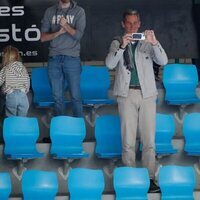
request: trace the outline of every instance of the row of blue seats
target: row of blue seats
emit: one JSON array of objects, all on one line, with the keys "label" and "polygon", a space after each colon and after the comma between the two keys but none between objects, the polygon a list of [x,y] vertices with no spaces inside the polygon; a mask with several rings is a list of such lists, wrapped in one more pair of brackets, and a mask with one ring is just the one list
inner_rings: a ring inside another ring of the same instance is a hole
[{"label": "row of blue seats", "polygon": [[[3,127],[3,136],[5,144],[4,152],[7,157],[15,159],[22,158],[26,159],[29,158],[42,157],[41,153],[37,152],[36,143],[39,136],[39,127],[37,118],[22,117],[17,116],[13,117],[9,117],[4,120]],[[52,118],[50,126],[51,150],[50,149],[52,155],[57,158],[75,158],[86,157],[89,155],[83,151],[82,143],[86,135],[86,130],[84,118],[78,118],[67,116],[58,116]],[[121,137],[120,120],[119,116],[111,115],[104,115],[98,117],[95,124],[95,128],[94,132],[96,141],[96,154],[101,158],[110,157],[120,157],[122,152]],[[172,115],[157,114],[156,115],[156,136],[155,140],[156,146],[156,153],[159,155],[176,153],[177,151],[172,144],[172,139],[175,133],[175,123]],[[185,145],[184,150],[191,155],[200,155],[200,113],[192,113],[184,116],[183,129],[183,133],[185,140]]]},{"label": "row of blue seats", "polygon": [[[68,171],[64,171],[69,165],[68,161],[71,159],[77,159],[89,157],[89,154],[83,150],[83,142],[86,132],[85,122],[83,118],[78,118],[66,116],[58,116],[52,118],[50,126],[50,132],[51,144],[50,153],[53,158],[65,160],[66,162],[63,171],[63,177]],[[8,159],[24,161],[25,160],[43,157],[43,153],[38,152],[36,144],[39,134],[39,128],[37,118],[22,117],[16,116],[14,117],[9,117],[4,120],[3,127],[3,137],[5,142],[4,153]],[[120,121],[119,116],[105,115],[97,118],[95,126],[95,133],[96,143],[95,152],[98,158],[108,158],[112,160],[121,159],[122,149],[120,129]],[[174,116],[170,115],[156,114],[156,155],[169,155],[177,152],[177,149],[174,148],[172,144],[172,140],[175,130]],[[198,156],[200,155],[200,134],[199,136],[200,128],[200,113],[192,113],[185,116],[183,126],[183,131],[185,138],[185,144],[184,149],[189,155]],[[19,169],[16,173],[20,176],[24,170]]]},{"label": "row of blue seats", "polygon": [[[115,105],[117,100],[111,99],[108,95],[108,91],[110,87],[110,78],[108,69],[104,66],[105,67],[100,67],[82,66],[81,79],[81,84],[80,82],[81,90],[81,94],[83,106],[89,107],[90,111],[86,118],[88,122],[91,126],[94,126],[95,121],[97,114],[97,109],[103,105]],[[33,92],[33,102],[36,107],[53,107],[54,103],[52,92],[50,85],[48,76],[47,67],[32,68],[31,79],[31,84]],[[72,102],[67,98],[65,102],[68,106]],[[65,87],[67,91],[67,82],[65,82]]]},{"label": "row of blue seats", "polygon": [[[161,200],[172,199],[181,200],[186,199],[190,200],[194,199],[193,194],[195,187],[195,173],[193,168],[189,166],[178,166],[173,165],[169,166],[163,166],[160,170],[158,180],[161,191]],[[115,192],[116,200],[123,200],[127,199],[136,200],[147,200],[147,195],[150,184],[148,170],[145,168],[119,167],[114,170],[113,182]],[[75,168],[69,170],[69,177],[66,185],[68,188],[70,195],[70,200],[101,200],[102,193],[105,185],[104,178],[102,170],[82,168]],[[54,200],[58,191],[58,180],[55,172],[35,170],[28,170],[24,172],[22,179],[22,192],[24,200],[28,200],[32,199],[37,200]],[[0,200],[7,200],[11,192],[11,181],[8,173],[0,173]]]},{"label": "row of blue seats", "polygon": [[[198,85],[198,75],[197,70],[195,65],[187,64],[169,64],[164,66],[163,75],[163,83],[165,90],[165,101],[170,105],[179,105],[179,112],[175,114],[177,121],[182,121],[184,114],[185,107],[189,104],[199,103],[200,99],[196,93],[196,89]],[[94,126],[98,108],[103,105],[112,105],[116,104],[116,100],[109,98],[108,92],[110,85],[109,70],[104,66],[83,66],[81,76],[81,93],[83,101],[83,105],[91,108],[89,115],[85,116],[88,122],[91,126]],[[33,101],[34,105],[41,107],[48,107],[53,106],[54,102],[49,82],[47,71],[47,67],[40,67],[32,69],[31,83],[33,91]],[[66,99],[66,103],[70,103],[70,99]],[[67,83],[65,83],[66,89],[67,87]]]},{"label": "row of blue seats", "polygon": [[[196,89],[198,85],[198,75],[197,70],[195,65],[189,64],[168,64],[164,66],[163,75],[163,83],[165,90],[165,101],[170,105],[181,105],[181,112],[187,104],[200,103],[200,99],[196,93]],[[89,105],[91,106],[103,104],[112,104],[117,103],[113,100],[108,97],[108,90],[110,86],[110,82],[108,69],[104,66],[99,67],[91,66],[84,66],[81,75],[81,93],[83,101],[83,105]],[[32,77],[31,75],[33,94],[34,94],[33,101],[35,105],[43,107],[53,105],[54,101],[53,100],[50,86],[47,73],[47,67],[40,67],[38,68],[33,68],[32,71]],[[71,101],[67,100],[68,104]],[[67,82],[66,85],[67,88]]]},{"label": "row of blue seats", "polygon": [[[109,72],[107,68],[105,67],[99,67],[83,66],[82,68],[81,79],[81,94],[83,101],[83,105],[89,105],[112,104],[116,103],[116,101],[108,97],[108,91],[110,87],[110,83]],[[33,102],[36,106],[43,107],[47,107],[51,106],[55,103],[54,102],[50,85],[48,77],[47,68],[48,67],[37,67],[39,68],[34,68],[32,69],[31,78],[31,83],[33,91],[34,96],[33,97]],[[67,89],[67,82],[65,82],[66,91]],[[66,103],[70,103],[70,102],[69,98],[66,102]]]}]

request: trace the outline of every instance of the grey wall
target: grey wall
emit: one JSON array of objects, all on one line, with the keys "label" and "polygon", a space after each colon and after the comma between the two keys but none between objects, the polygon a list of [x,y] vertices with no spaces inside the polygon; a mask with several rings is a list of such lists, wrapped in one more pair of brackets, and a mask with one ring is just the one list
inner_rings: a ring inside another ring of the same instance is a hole
[{"label": "grey wall", "polygon": [[122,32],[120,22],[123,11],[129,8],[137,9],[141,14],[142,25],[140,31],[144,31],[146,29],[154,29],[158,38],[166,50],[169,57],[172,58],[193,58],[197,57],[196,31],[195,30],[192,15],[192,1],[190,0],[150,0],[106,0],[102,1],[88,0],[83,1],[79,0],[80,4],[86,9],[87,17],[87,26],[86,33],[83,39],[82,52],[83,57],[92,60],[100,60],[104,59],[109,47],[112,38]]}]

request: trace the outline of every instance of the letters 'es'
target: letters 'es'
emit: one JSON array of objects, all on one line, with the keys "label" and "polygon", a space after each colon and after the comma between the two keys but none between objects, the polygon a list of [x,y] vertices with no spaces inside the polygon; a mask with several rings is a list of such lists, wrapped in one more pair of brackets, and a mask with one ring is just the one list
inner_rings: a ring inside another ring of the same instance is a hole
[{"label": "letters 'es'", "polygon": [[[6,28],[7,29],[0,29],[0,42],[7,42],[10,40],[10,36],[16,42],[20,42],[22,41],[22,37],[17,36],[22,32],[20,27],[18,29],[16,24],[11,24],[11,30]],[[5,6],[0,6],[0,17],[18,16],[19,17],[24,15],[24,6],[16,6],[9,8],[11,7]],[[24,32],[24,37],[26,41],[39,41],[40,39],[40,35],[41,35],[40,31],[36,26],[34,23],[30,28],[27,28]],[[33,33],[35,34],[30,34]]]}]

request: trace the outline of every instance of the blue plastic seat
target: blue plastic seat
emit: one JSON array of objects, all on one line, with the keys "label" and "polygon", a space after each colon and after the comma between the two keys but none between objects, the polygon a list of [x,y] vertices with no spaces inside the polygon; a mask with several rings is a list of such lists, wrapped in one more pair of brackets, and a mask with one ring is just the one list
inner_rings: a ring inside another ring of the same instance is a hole
[{"label": "blue plastic seat", "polygon": [[5,173],[1,172],[0,175],[0,199],[3,200],[8,200],[9,196],[11,192],[11,186],[12,188],[11,183],[10,175],[7,173]]},{"label": "blue plastic seat", "polygon": [[83,104],[86,105],[108,104],[112,104],[115,102],[114,100],[109,98],[108,95],[108,90],[110,86],[110,80],[109,73],[108,69],[104,66],[83,66],[82,68],[81,81],[81,95],[83,100]]},{"label": "blue plastic seat", "polygon": [[79,118],[67,116],[56,116],[58,117],[53,117],[51,121],[50,128],[51,145],[51,149],[50,151],[52,155],[56,158],[60,159],[73,158],[79,158],[88,157],[88,153],[83,152],[83,148],[82,144],[86,134],[86,130],[85,123],[83,118]]},{"label": "blue plastic seat", "polygon": [[54,103],[54,102],[51,89],[47,72],[47,67],[37,67],[39,68],[34,68],[32,69],[31,78],[31,83],[33,91],[33,102],[36,106],[43,107],[49,107],[53,105]]},{"label": "blue plastic seat", "polygon": [[100,170],[89,169],[83,168],[77,168],[75,169],[71,169],[69,172],[68,187],[70,195],[70,200],[101,200],[102,193],[104,189],[104,184],[105,186],[103,172]]},{"label": "blue plastic seat", "polygon": [[95,151],[96,155],[100,158],[120,158],[122,153],[121,134],[121,129],[119,116],[111,115],[102,115],[96,119],[95,128],[95,132],[96,146]]},{"label": "blue plastic seat", "polygon": [[192,113],[190,114],[185,115],[183,122],[183,133],[185,140],[184,151],[188,153],[186,154],[199,156],[200,154],[200,113]]},{"label": "blue plastic seat", "polygon": [[195,186],[195,173],[193,168],[192,167],[184,166],[177,166],[171,165],[173,166],[164,166],[160,168],[159,177],[159,185],[161,189],[161,194],[162,200],[194,200],[193,193]]},{"label": "blue plastic seat", "polygon": [[9,117],[4,120],[3,127],[3,136],[5,143],[4,154],[10,159],[14,159],[18,160],[25,159],[31,159],[38,158],[43,156],[43,153],[39,153],[37,150],[36,145],[37,140],[39,136],[39,128],[37,118],[26,117],[16,116],[12,116],[14,117]]},{"label": "blue plastic seat", "polygon": [[174,119],[172,115],[161,114],[157,113],[156,116],[156,133],[155,137],[156,153],[158,155],[169,154],[173,154],[177,152],[177,149],[174,148],[172,144],[172,139],[174,135],[175,131],[175,124]]},{"label": "blue plastic seat", "polygon": [[148,171],[146,168],[141,168],[123,167],[119,167],[114,170],[114,188],[116,195],[116,200],[145,200],[149,199],[147,197],[148,189],[149,191],[150,181]]},{"label": "blue plastic seat", "polygon": [[54,200],[58,191],[58,183],[57,176],[55,172],[44,171],[36,170],[28,170],[24,172],[22,179],[22,187],[23,199],[26,200]]},{"label": "blue plastic seat", "polygon": [[18,167],[13,169],[13,172],[15,176],[19,179],[21,179],[22,174],[25,169],[23,165],[25,160],[43,157],[43,153],[38,152],[36,147],[36,143],[39,136],[39,128],[37,118],[24,117],[18,116],[12,116],[14,117],[9,117],[4,120],[3,127],[3,136],[5,143],[4,153],[7,158],[10,159],[15,160],[19,160],[19,164]]},{"label": "blue plastic seat", "polygon": [[196,94],[196,90],[198,83],[198,75],[197,70],[195,65],[189,64],[169,64],[165,66],[164,65],[163,78],[163,83],[166,91],[165,98],[168,104],[173,105],[191,104],[193,103],[200,102],[200,100],[197,96]]},{"label": "blue plastic seat", "polygon": [[71,162],[75,159],[85,158],[89,156],[89,154],[85,152],[84,152],[82,144],[86,134],[86,130],[85,123],[83,118],[79,118],[67,116],[56,116],[58,117],[53,117],[51,121],[50,128],[51,147],[50,152],[55,159],[63,159],[64,161],[64,167],[58,169],[59,172],[64,179],[67,179],[70,161]]},{"label": "blue plastic seat", "polygon": [[[52,93],[52,89],[51,89],[49,80],[48,76],[47,67],[37,67],[39,68],[34,68],[32,69],[31,78],[31,84],[33,91],[33,102],[36,106],[41,107],[50,107],[54,105],[54,101]],[[70,103],[70,101],[66,99],[66,103]],[[67,89],[67,82],[65,82],[65,86]]]},{"label": "blue plastic seat", "polygon": [[104,66],[84,66],[82,67],[81,80],[81,95],[83,103],[83,105],[89,107],[90,109],[90,113],[86,117],[87,121],[92,125],[90,126],[94,126],[95,120],[97,116],[97,110],[100,106],[107,105],[111,105],[116,103],[116,101],[115,100],[108,97],[108,91],[110,87],[110,78],[108,69]]}]

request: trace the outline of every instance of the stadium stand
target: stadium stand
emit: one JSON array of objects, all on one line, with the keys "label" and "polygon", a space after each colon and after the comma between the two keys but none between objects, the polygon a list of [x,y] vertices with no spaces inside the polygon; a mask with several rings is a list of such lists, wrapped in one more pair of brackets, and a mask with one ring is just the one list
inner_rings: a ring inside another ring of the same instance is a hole
[{"label": "stadium stand", "polygon": [[21,179],[24,170],[27,170],[25,169],[24,164],[27,160],[32,159],[39,158],[43,157],[43,153],[38,152],[36,145],[37,140],[39,136],[39,127],[38,123],[37,118],[24,117],[16,116],[12,116],[14,117],[9,117],[4,120],[3,127],[3,135],[5,143],[4,153],[7,158],[8,159],[15,160],[19,161],[17,167],[13,168],[13,172],[15,176],[19,179]]},{"label": "stadium stand", "polygon": [[104,189],[104,184],[105,186],[103,172],[100,170],[89,169],[83,168],[77,168],[75,169],[71,169],[69,172],[68,186],[70,194],[70,200],[95,200],[101,200],[102,198],[102,193]]},{"label": "stadium stand", "polygon": [[181,121],[183,118],[184,114],[184,110],[187,105],[198,103],[200,102],[200,98],[198,98],[196,91],[198,84],[198,75],[196,66],[191,64],[168,64],[164,66],[163,75],[163,82],[165,89],[165,101],[170,105],[177,105],[179,106],[179,110],[178,119]]},{"label": "stadium stand", "polygon": [[156,116],[156,133],[155,137],[156,153],[159,156],[171,154],[173,154],[177,152],[177,149],[174,148],[172,144],[172,139],[175,133],[175,123],[173,115],[170,115],[157,113]]},{"label": "stadium stand", "polygon": [[148,171],[146,168],[141,168],[123,167],[119,167],[114,170],[114,187],[116,195],[116,200],[123,200],[127,199],[136,200],[142,199],[140,200],[148,200],[147,193],[149,189],[150,183]]},{"label": "stadium stand", "polygon": [[[85,117],[91,125],[94,126],[95,121],[97,114],[97,109],[104,105],[109,105],[116,104],[115,100],[108,97],[108,91],[110,87],[110,81],[108,69],[104,66],[83,66],[81,76],[81,92],[83,104],[84,106],[89,108],[89,114]],[[49,107],[53,106],[54,102],[48,78],[48,73],[46,67],[39,67],[32,70],[31,82],[33,91],[33,103],[38,107]],[[69,97],[66,101],[66,105],[70,103]],[[67,83],[65,83],[66,90],[67,92]]]},{"label": "stadium stand", "polygon": [[168,200],[172,199],[181,200],[193,200],[194,198],[193,193],[195,186],[196,182],[195,181],[195,173],[193,168],[192,167],[171,165],[172,166],[164,166],[160,169],[159,178],[159,183],[161,190],[161,194],[162,200]]},{"label": "stadium stand", "polygon": [[71,162],[75,159],[77,159],[84,158],[89,156],[89,154],[83,151],[83,147],[82,144],[85,137],[86,133],[85,123],[83,118],[79,118],[66,116],[56,116],[58,117],[53,117],[51,121],[50,128],[51,147],[50,152],[52,155],[54,159],[60,159],[64,161],[64,167],[58,169],[60,174],[66,179],[68,174],[68,170],[70,166],[70,162]]},{"label": "stadium stand", "polygon": [[105,159],[109,160],[108,161],[108,165],[104,167],[104,171],[108,174],[112,174],[113,169],[115,166],[116,161],[120,159],[121,157],[122,152],[121,137],[121,129],[119,116],[109,115],[103,115],[98,117],[97,118],[95,124],[95,133],[96,145],[95,152],[98,158]]},{"label": "stadium stand", "polygon": [[116,104],[116,100],[109,98],[108,93],[108,91],[110,87],[110,81],[109,72],[106,66],[83,66],[82,69],[83,70],[81,76],[81,94],[83,101],[83,105],[90,108],[90,110],[89,115],[86,115],[86,118],[90,124],[90,125],[94,126],[96,117],[98,116],[97,113],[97,109],[101,107],[101,106],[108,105]]},{"label": "stadium stand", "polygon": [[24,172],[22,179],[22,187],[23,199],[26,200],[54,200],[56,196],[56,194],[58,190],[58,181],[57,176],[55,172],[44,171],[38,170],[28,170]]}]

